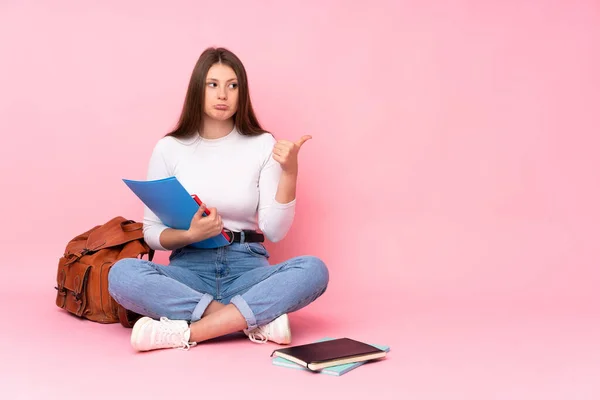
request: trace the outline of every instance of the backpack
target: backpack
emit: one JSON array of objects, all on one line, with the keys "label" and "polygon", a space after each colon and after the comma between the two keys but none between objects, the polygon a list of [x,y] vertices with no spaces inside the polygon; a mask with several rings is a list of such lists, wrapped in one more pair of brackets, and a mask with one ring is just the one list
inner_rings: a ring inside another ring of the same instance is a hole
[{"label": "backpack", "polygon": [[131,328],[134,322],[142,316],[124,308],[111,297],[108,291],[108,273],[115,262],[124,258],[141,258],[148,254],[148,261],[152,260],[154,252],[143,239],[143,223],[130,220],[118,216],[102,225],[98,225],[87,231],[75,237],[68,242],[64,254],[58,261],[56,305],[74,315],[93,321],[106,324],[119,322],[125,327]]}]

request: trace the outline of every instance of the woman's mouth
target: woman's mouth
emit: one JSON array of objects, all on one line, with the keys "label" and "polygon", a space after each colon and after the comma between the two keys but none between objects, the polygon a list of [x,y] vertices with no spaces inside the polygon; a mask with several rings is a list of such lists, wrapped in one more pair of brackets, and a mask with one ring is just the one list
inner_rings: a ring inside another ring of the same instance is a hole
[{"label": "woman's mouth", "polygon": [[228,110],[229,107],[227,105],[221,104],[217,104],[219,105],[215,105],[214,108],[218,110],[224,111]]}]

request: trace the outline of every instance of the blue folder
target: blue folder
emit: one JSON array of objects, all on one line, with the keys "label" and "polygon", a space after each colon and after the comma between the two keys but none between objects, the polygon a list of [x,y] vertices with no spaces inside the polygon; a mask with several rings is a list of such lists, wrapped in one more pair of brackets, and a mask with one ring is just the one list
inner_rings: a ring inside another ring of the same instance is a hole
[{"label": "blue folder", "polygon": [[[191,220],[200,207],[197,203],[182,185],[175,176],[157,180],[141,181],[123,179],[124,182],[148,208],[154,212],[164,225],[171,228],[185,230],[189,228]],[[202,248],[213,248],[225,246],[229,244],[229,242],[222,233],[216,236],[190,245],[191,247]]]}]

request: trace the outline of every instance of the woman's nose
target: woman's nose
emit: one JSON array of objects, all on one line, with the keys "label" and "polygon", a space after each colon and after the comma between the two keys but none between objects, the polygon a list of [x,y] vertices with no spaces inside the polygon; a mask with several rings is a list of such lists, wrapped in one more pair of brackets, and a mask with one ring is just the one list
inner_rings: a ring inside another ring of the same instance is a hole
[{"label": "woman's nose", "polygon": [[226,90],[225,88],[221,88],[218,93],[219,99],[227,99],[227,95]]}]

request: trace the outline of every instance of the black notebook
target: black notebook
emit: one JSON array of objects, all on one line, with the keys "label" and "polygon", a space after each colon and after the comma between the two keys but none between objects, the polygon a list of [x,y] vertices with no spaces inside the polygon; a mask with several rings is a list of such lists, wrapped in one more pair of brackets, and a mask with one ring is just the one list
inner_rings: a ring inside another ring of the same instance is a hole
[{"label": "black notebook", "polygon": [[376,347],[359,341],[347,338],[340,338],[321,342],[318,342],[284,348],[275,350],[271,355],[280,357],[296,363],[314,371],[333,366],[361,361],[365,361],[384,358],[388,353]]}]

